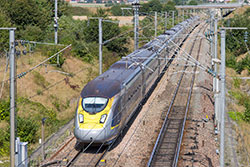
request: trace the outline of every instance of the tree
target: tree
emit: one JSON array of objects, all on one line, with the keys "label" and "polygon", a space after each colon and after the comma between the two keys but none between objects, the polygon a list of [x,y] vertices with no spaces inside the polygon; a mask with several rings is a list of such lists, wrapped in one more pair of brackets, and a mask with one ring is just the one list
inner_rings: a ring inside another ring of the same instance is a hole
[{"label": "tree", "polygon": [[36,137],[38,129],[38,126],[35,121],[31,120],[33,119],[25,118],[17,117],[17,128],[18,136],[20,137],[21,141],[30,142],[28,143],[33,143],[35,142],[37,138]]},{"label": "tree", "polygon": [[[46,28],[49,23],[51,19],[49,15],[48,11],[44,10],[47,8],[42,8],[36,1],[30,0],[16,0],[11,2],[11,9],[9,15],[13,24],[17,25],[19,28],[24,29],[28,25],[36,25],[40,27],[43,31]],[[33,10],[36,9],[38,10]]]},{"label": "tree", "polygon": [[165,5],[164,3],[163,10],[164,11],[176,11],[175,4],[173,1],[168,1]]},{"label": "tree", "polygon": [[142,4],[141,9],[140,7],[140,12],[149,13],[147,12],[154,11],[161,12],[162,10],[162,5],[160,1],[158,0],[152,0],[147,3]]},{"label": "tree", "polygon": [[[96,19],[92,19],[94,20],[86,21],[85,24],[84,37],[86,42],[94,42],[98,43],[99,35],[99,31],[98,20]],[[120,29],[118,24],[117,23],[113,23],[107,22],[103,21],[105,22],[102,22],[102,28],[104,33],[103,34],[103,41],[105,41],[114,37],[120,34],[121,33],[121,29]],[[118,38],[110,42],[108,42],[105,46],[111,51],[112,51],[122,54],[120,55],[124,55],[127,51],[126,47],[123,45],[125,45],[127,41],[126,38]],[[104,10],[101,10],[99,9],[94,17],[103,17],[105,18],[107,16]]]},{"label": "tree", "polygon": [[125,16],[128,16],[129,14],[130,13],[126,10],[123,11],[124,12],[122,13],[122,9],[120,8],[131,7],[130,5],[115,5],[113,6],[112,6],[110,10],[112,14],[112,15],[117,16],[122,16],[122,14],[124,13]]},{"label": "tree", "polygon": [[[9,31],[7,30],[0,30],[0,54],[2,50],[3,51],[4,48],[7,49],[9,45]],[[5,12],[0,8],[0,27],[11,27],[12,23],[11,25],[10,19],[7,16]]]},{"label": "tree", "polygon": [[198,5],[197,1],[193,0],[189,1],[188,5]]}]

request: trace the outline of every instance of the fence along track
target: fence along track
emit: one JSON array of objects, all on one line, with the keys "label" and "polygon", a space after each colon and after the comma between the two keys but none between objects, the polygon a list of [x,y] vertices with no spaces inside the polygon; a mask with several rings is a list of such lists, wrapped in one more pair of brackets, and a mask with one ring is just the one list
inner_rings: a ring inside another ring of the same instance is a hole
[{"label": "fence along track", "polygon": [[[182,82],[183,78],[185,72],[182,73],[177,85],[177,87],[175,91],[169,107],[163,124],[159,135],[156,142],[149,161],[147,166],[177,166],[180,148],[186,119],[191,97],[193,85],[194,84],[195,74],[197,67],[196,65],[193,71],[194,73],[191,80],[190,85],[190,89],[188,92],[188,94],[186,106],[179,106],[174,105],[175,101],[176,100],[178,95],[180,96],[180,100],[184,100],[184,99],[183,95],[187,93],[181,91],[179,92],[180,87],[185,88],[189,86]],[[193,44],[189,53],[190,55],[193,51],[194,47],[196,43],[197,38],[196,38]],[[199,54],[201,46],[202,39],[200,39],[199,47],[197,56],[197,60],[199,58]],[[186,65],[183,70],[184,72],[187,68],[187,67]]]}]

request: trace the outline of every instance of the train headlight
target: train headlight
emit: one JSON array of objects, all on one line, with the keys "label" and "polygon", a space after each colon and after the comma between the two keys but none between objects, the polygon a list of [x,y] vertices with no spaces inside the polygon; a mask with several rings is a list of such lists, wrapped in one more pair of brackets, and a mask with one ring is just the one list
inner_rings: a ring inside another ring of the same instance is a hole
[{"label": "train headlight", "polygon": [[106,119],[107,115],[108,114],[105,114],[101,116],[100,123],[104,123]]},{"label": "train headlight", "polygon": [[78,115],[79,119],[79,122],[82,123],[84,122],[84,116],[81,114]]}]

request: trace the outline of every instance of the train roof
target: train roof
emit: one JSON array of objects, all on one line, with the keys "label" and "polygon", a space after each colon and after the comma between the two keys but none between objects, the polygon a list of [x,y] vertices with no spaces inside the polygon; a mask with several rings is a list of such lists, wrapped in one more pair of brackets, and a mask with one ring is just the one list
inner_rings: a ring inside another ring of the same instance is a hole
[{"label": "train roof", "polygon": [[135,72],[140,70],[139,65],[136,63],[142,63],[153,53],[145,49],[139,49],[122,59],[113,64],[108,70],[91,81],[84,87],[81,93],[82,98],[90,96],[94,96],[101,97],[111,98],[117,94],[122,89],[124,84],[130,80],[133,76],[133,73],[135,76]]},{"label": "train roof", "polygon": [[165,34],[170,35],[176,34],[175,33],[175,31],[171,30],[167,30],[165,33]]},{"label": "train roof", "polygon": [[125,57],[113,64],[108,70],[91,81],[85,86],[81,92],[81,96],[82,98],[90,96],[102,97],[111,98],[121,91],[121,89],[132,80],[137,73],[141,70],[140,65],[145,64],[149,61],[149,57],[153,56],[154,50],[159,48],[162,44],[159,40],[163,40],[165,38],[169,38],[176,33],[175,31],[181,30],[182,26],[183,25],[178,25],[172,29],[166,31],[164,34],[157,37],[157,40],[153,40],[144,45],[144,46]]}]

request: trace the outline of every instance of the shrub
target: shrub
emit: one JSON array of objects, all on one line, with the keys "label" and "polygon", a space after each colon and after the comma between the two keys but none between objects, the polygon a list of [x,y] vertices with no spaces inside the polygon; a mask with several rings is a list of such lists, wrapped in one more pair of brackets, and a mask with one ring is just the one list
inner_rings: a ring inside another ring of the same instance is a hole
[{"label": "shrub", "polygon": [[239,121],[243,119],[244,117],[244,116],[241,112],[231,111],[229,112],[228,113],[229,117],[233,120],[235,121]]},{"label": "shrub", "polygon": [[88,8],[78,7],[69,6],[68,12],[73,16],[87,16],[91,15],[91,13]]},{"label": "shrub", "polygon": [[37,71],[33,71],[34,81],[37,85],[44,87],[42,88],[47,88],[45,87],[49,85],[49,84],[46,80],[43,75],[42,75],[38,72]]},{"label": "shrub", "polygon": [[9,155],[10,141],[9,143],[10,138],[9,131],[7,131],[4,129],[0,129],[0,135],[1,133],[0,138],[0,147],[1,145],[0,150],[0,156],[7,156]]},{"label": "shrub", "polygon": [[233,79],[233,84],[235,88],[240,88],[241,80],[242,79],[236,78]]},{"label": "shrub", "polygon": [[31,143],[35,143],[35,142],[37,138],[38,125],[34,120],[27,118],[25,118],[17,117],[17,133],[18,135],[16,136],[20,137],[20,140],[23,141]]},{"label": "shrub", "polygon": [[236,57],[230,54],[226,57],[226,66],[234,69],[236,68]]},{"label": "shrub", "polygon": [[10,115],[9,109],[10,105],[10,101],[1,100],[0,98],[0,120],[9,120],[9,113]]},{"label": "shrub", "polygon": [[248,97],[248,101],[247,99],[244,103],[245,110],[244,115],[244,119],[246,122],[250,122],[250,100]]}]

